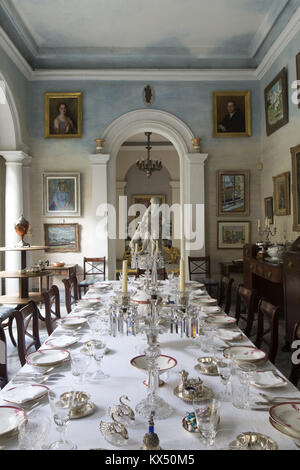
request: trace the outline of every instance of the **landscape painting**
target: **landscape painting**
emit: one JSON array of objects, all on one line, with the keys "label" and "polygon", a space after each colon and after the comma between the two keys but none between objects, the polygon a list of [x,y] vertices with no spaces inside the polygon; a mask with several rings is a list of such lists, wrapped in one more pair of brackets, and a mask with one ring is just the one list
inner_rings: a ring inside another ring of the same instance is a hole
[{"label": "landscape painting", "polygon": [[45,245],[48,247],[46,251],[49,252],[79,252],[79,228],[78,224],[44,224],[45,240]]},{"label": "landscape painting", "polygon": [[218,216],[237,216],[235,215],[244,216],[249,216],[249,171],[217,171],[218,197]]},{"label": "landscape painting", "polygon": [[233,221],[229,222],[225,221],[218,221],[217,233],[218,235],[218,249],[242,249],[244,245],[250,243],[250,222],[237,222]]},{"label": "landscape painting", "polygon": [[288,102],[287,79],[287,71],[284,67],[281,71],[265,89],[265,104],[266,126],[266,131],[268,136],[283,126],[288,123],[289,119],[288,114]]}]

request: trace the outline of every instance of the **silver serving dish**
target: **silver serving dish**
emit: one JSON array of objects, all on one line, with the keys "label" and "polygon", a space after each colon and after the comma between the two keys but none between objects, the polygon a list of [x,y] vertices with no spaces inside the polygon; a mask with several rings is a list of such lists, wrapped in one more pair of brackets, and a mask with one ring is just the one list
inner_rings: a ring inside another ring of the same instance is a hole
[{"label": "silver serving dish", "polygon": [[202,374],[212,376],[217,376],[219,375],[217,366],[214,358],[212,357],[201,357],[197,359],[198,363],[194,368],[199,372]]},{"label": "silver serving dish", "polygon": [[278,446],[276,442],[270,437],[260,433],[252,432],[246,432],[237,436],[236,440],[232,441],[229,445],[230,448],[239,450],[239,448],[244,449],[246,444],[246,449],[251,450],[277,450]]}]

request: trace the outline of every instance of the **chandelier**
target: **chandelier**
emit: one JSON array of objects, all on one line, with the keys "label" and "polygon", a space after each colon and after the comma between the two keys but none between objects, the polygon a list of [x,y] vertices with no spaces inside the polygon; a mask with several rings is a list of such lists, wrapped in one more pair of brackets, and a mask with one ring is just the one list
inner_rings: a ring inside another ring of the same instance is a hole
[{"label": "chandelier", "polygon": [[160,171],[162,168],[162,162],[157,160],[155,161],[151,160],[150,156],[150,152],[152,148],[151,146],[150,139],[152,132],[145,132],[145,134],[147,138],[147,143],[146,147],[147,153],[147,159],[141,159],[136,162],[136,165],[138,169],[145,172],[148,178],[149,177],[150,177],[154,171]]}]

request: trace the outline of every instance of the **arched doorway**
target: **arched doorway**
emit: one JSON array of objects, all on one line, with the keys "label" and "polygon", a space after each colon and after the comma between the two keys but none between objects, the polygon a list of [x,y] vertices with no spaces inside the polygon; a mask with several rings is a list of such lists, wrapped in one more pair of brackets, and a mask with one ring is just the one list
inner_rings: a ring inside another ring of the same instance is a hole
[{"label": "arched doorway", "polygon": [[[103,134],[105,140],[104,149],[105,155],[101,156],[101,163],[107,165],[107,169],[106,182],[107,186],[104,197],[98,203],[107,203],[116,207],[116,166],[117,156],[121,146],[127,139],[134,135],[148,131],[161,135],[170,141],[174,146],[178,154],[180,163],[180,200],[182,211],[187,204],[198,205],[202,205],[201,218],[201,246],[192,254],[201,254],[205,253],[205,229],[204,206],[205,201],[204,182],[204,164],[208,154],[197,153],[193,151],[192,140],[195,137],[187,125],[177,117],[167,112],[154,109],[143,109],[130,112],[121,116],[110,124]],[[103,246],[103,251],[109,259],[109,264],[108,269],[109,275],[112,279],[115,273],[116,257],[116,240],[107,238]],[[184,235],[184,218],[182,215],[181,220],[182,235],[181,238],[181,251],[187,262],[187,255],[192,252]]]}]

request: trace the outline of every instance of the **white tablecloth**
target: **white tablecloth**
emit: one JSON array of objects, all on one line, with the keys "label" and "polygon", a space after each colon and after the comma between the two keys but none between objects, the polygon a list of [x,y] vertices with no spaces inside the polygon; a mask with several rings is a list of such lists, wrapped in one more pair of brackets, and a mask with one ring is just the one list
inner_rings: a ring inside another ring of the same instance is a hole
[{"label": "white tablecloth", "polygon": [[[118,403],[119,396],[125,394],[131,399],[131,405],[134,409],[136,404],[146,396],[146,388],[143,384],[146,375],[130,365],[130,360],[137,355],[142,354],[146,346],[145,336],[127,337],[119,335],[115,338],[107,337],[106,341],[110,351],[104,358],[102,370],[109,374],[110,378],[96,384],[85,383],[83,387],[79,387],[90,393],[92,401],[97,405],[97,410],[93,415],[77,420],[72,420],[68,426],[67,437],[77,444],[78,449],[88,449],[97,448],[114,449],[99,432],[99,420],[110,421],[107,412],[108,407]],[[174,409],[173,413],[167,420],[156,420],[155,429],[160,438],[161,446],[164,450],[179,449],[189,450],[198,449],[205,449],[197,435],[188,432],[182,428],[182,419],[188,411],[192,411],[192,406],[185,403],[173,394],[173,389],[179,382],[179,371],[183,369],[187,370],[192,378],[198,376],[194,368],[197,362],[197,357],[204,355],[198,347],[195,339],[181,338],[176,334],[167,333],[160,336],[161,353],[173,356],[178,361],[178,365],[168,373],[166,384],[160,388],[161,395]],[[274,429],[269,422],[269,415],[267,411],[240,410],[232,406],[231,402],[222,402],[220,430],[216,443],[217,448],[224,448],[241,432],[254,431],[263,433],[271,437],[278,443],[279,449],[297,449],[293,440]],[[136,414],[136,422],[128,428],[129,436],[128,445],[119,448],[125,450],[140,449],[144,434],[147,430],[147,423],[145,419]],[[279,396],[300,396],[299,391],[290,383],[285,387],[267,392]],[[74,378],[71,373],[69,365],[56,371],[64,374],[63,378],[55,382],[56,385],[67,384],[74,387]],[[223,386],[219,378],[201,375],[205,385],[209,386],[216,392],[220,392]],[[91,337],[87,327],[86,333],[77,344],[68,348],[70,352],[79,351],[83,343]],[[47,441],[51,443],[58,438],[54,423]],[[4,444],[6,449],[17,449],[18,445],[16,440]],[[51,416],[49,404],[47,402],[40,408],[41,412]],[[258,389],[251,387],[251,391],[256,395],[259,401]],[[244,342],[238,344],[250,344],[246,337]],[[269,362],[264,368],[273,367]],[[27,364],[23,369],[32,370]],[[1,398],[0,392],[0,404],[6,404]],[[220,341],[220,346],[225,344]],[[8,383],[7,388],[12,385]]]}]

